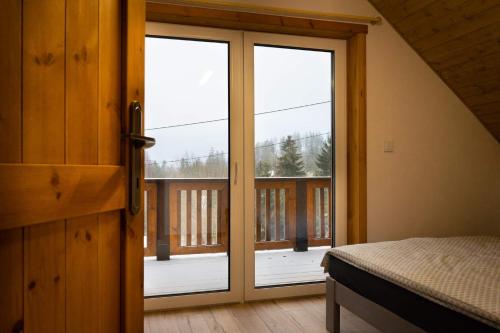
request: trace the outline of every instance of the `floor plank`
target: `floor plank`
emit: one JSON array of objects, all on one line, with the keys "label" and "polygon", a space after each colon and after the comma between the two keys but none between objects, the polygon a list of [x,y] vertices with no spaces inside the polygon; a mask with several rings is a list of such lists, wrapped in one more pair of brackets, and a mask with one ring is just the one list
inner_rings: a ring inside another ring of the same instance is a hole
[{"label": "floor plank", "polygon": [[[315,333],[327,333],[325,326],[325,296],[311,296],[302,298],[273,300],[240,304],[222,305],[171,311],[151,313],[146,313],[144,325],[146,333],[166,332],[171,333],[200,333],[204,332],[217,333],[243,333],[247,332],[268,333],[298,333],[302,332]],[[347,333],[379,333],[379,331],[345,309],[341,308],[341,331]]]}]

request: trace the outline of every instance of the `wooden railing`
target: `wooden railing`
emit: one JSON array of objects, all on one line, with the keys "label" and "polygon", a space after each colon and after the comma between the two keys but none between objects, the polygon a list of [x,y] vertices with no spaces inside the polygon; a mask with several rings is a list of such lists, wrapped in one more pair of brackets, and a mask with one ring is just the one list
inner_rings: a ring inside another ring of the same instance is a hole
[{"label": "wooden railing", "polygon": [[[229,214],[228,179],[147,179],[145,190],[145,227],[146,233],[145,256],[157,256],[158,261],[168,259],[170,255],[227,252],[228,246]],[[293,248],[298,251],[306,251],[307,246],[331,245],[330,217],[331,205],[330,177],[314,177],[310,178],[256,178],[255,183],[255,250]]]}]

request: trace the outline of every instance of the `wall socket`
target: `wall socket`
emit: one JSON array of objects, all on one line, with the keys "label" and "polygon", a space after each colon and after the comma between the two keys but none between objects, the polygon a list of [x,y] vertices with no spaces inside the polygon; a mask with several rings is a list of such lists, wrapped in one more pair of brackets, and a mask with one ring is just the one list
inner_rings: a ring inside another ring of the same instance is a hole
[{"label": "wall socket", "polygon": [[385,140],[384,143],[384,152],[394,152],[394,141],[392,140]]}]

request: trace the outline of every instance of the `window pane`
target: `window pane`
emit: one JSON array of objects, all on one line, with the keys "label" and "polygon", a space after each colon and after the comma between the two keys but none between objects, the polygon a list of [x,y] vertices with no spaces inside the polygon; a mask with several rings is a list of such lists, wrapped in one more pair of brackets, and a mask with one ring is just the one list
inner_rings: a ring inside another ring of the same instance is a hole
[{"label": "window pane", "polygon": [[229,125],[229,45],[225,43],[165,38],[146,37],[146,67],[145,134],[156,138],[157,144],[145,153],[146,183],[157,183],[157,202],[153,204],[160,219],[147,223],[157,223],[157,247],[150,252],[155,254],[144,259],[144,296],[168,295],[228,289],[229,273],[228,249],[229,211],[228,155]]},{"label": "window pane", "polygon": [[255,279],[256,287],[321,281],[325,279],[320,263],[326,248],[331,246],[332,238],[328,231],[332,230],[331,223],[330,201],[332,177],[332,107],[333,53],[329,52],[269,46],[254,46],[255,138],[255,230]]}]

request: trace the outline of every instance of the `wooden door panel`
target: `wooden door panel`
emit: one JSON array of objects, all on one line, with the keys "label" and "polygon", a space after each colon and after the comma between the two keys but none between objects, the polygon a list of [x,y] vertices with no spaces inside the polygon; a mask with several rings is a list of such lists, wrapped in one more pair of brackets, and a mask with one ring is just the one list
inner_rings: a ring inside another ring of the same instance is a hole
[{"label": "wooden door panel", "polygon": [[100,290],[98,304],[93,306],[98,306],[99,318],[99,332],[103,333],[110,332],[120,332],[120,305],[118,302],[120,299],[120,283],[116,283],[120,280],[120,243],[121,223],[120,210],[110,212],[99,214],[99,238],[98,253],[99,277],[98,281]]},{"label": "wooden door panel", "polygon": [[54,163],[61,164],[65,163],[65,22],[65,0],[48,0],[44,1],[23,1],[23,10],[22,23],[23,27],[22,72],[22,97],[22,116],[23,124],[22,129],[23,139],[22,154],[24,163]]},{"label": "wooden door panel", "polygon": [[10,230],[0,231],[0,263],[2,266],[2,272],[0,275],[0,304],[8,304],[8,307],[2,307],[0,314],[0,332],[16,332],[15,327],[22,327],[23,309],[23,230],[19,228]]},{"label": "wooden door panel", "polygon": [[67,297],[66,316],[66,332],[98,332],[99,307],[97,305],[99,301],[99,282],[98,248],[99,244],[99,228],[97,215],[91,215],[67,220],[66,225],[66,264],[67,280],[66,293]]},{"label": "wooden door panel", "polygon": [[21,160],[21,141],[22,136],[21,125],[22,121],[21,104],[21,73],[22,59],[21,55],[22,45],[22,5],[21,1],[15,0],[2,0],[0,3],[0,14],[2,19],[0,21],[0,45],[9,45],[9,52],[2,52],[0,59],[0,73],[2,73],[2,80],[0,80],[0,99],[3,105],[0,111],[0,144],[2,148],[2,152],[0,158],[0,162],[8,162],[15,163]]},{"label": "wooden door panel", "polygon": [[56,333],[65,332],[66,292],[66,250],[65,239],[66,225],[64,220],[24,228],[24,296],[25,300],[24,309],[24,332],[52,332]]},{"label": "wooden door panel", "polygon": [[[61,0],[29,1],[7,0],[0,3],[0,42],[10,49],[0,60],[0,69],[5,75],[0,84],[0,95],[9,107],[0,109],[0,203],[0,264],[3,268],[0,278],[0,332],[116,332],[128,330],[121,322],[121,296],[127,297],[127,292],[122,293],[122,256],[126,197],[126,172],[122,130],[122,24],[123,8],[129,1],[111,0]],[[136,306],[137,319],[142,324],[142,310]],[[142,286],[142,271],[136,280]],[[142,246],[140,260],[136,263],[142,263]],[[139,286],[137,294],[143,295]]]}]

